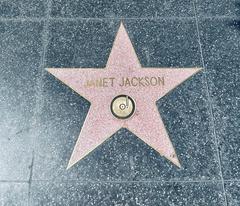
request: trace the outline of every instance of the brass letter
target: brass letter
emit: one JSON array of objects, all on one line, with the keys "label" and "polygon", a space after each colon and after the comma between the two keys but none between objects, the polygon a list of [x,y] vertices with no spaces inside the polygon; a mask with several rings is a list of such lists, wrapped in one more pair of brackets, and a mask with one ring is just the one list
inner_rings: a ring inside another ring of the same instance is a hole
[{"label": "brass letter", "polygon": [[145,86],[142,81],[143,81],[143,77],[139,77],[138,79],[139,81],[139,85],[141,85],[145,87]]},{"label": "brass letter", "polygon": [[131,86],[130,81],[128,78],[129,77],[126,77],[125,84],[125,86]]},{"label": "brass letter", "polygon": [[138,81],[137,77],[132,77],[131,81],[131,85],[134,86],[134,87],[138,85],[137,81],[136,83],[135,81],[135,85],[133,80],[136,79],[134,80]]},{"label": "brass letter", "polygon": [[103,78],[103,87],[108,87],[108,80],[107,82],[108,79],[107,78]]},{"label": "brass letter", "polygon": [[164,87],[165,80],[164,82],[164,77],[158,77],[158,83],[159,85],[163,85]]},{"label": "brass letter", "polygon": [[120,83],[123,83],[118,85],[121,87],[125,86],[124,85],[124,77],[122,77],[122,82]]},{"label": "brass letter", "polygon": [[[156,86],[158,83],[158,82],[156,77],[151,77],[150,81],[152,86]],[[153,79],[155,82],[153,84]]]},{"label": "brass letter", "polygon": [[149,78],[150,77],[145,76],[145,83],[146,81],[145,85],[148,86],[150,85]]},{"label": "brass letter", "polygon": [[113,87],[114,86],[114,82],[115,78],[112,77],[108,79],[112,80],[111,81],[111,86]]}]

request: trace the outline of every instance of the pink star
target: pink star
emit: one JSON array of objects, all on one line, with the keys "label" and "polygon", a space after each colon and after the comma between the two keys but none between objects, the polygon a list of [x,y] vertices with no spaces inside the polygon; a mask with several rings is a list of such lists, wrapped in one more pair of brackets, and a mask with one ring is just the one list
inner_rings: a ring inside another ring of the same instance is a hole
[{"label": "pink star", "polygon": [[[201,70],[201,68],[180,68],[176,69],[168,68],[142,68],[122,22],[118,31],[105,69],[91,68],[50,68],[46,70],[89,101],[91,105],[68,164],[68,169],[87,155],[97,147],[102,144],[112,135],[121,128],[126,128],[135,134],[142,140],[174,164],[180,168],[180,164],[178,158],[159,113],[156,105],[156,101],[165,95],[194,74]],[[125,95],[131,97],[135,103],[135,111],[131,117],[124,119],[120,119],[113,115],[111,108],[111,103],[117,95]]]}]

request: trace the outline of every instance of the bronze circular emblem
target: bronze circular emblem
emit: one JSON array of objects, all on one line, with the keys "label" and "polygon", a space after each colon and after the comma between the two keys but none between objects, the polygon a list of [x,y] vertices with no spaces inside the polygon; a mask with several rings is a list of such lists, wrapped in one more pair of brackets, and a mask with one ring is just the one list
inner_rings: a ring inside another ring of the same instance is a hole
[{"label": "bronze circular emblem", "polygon": [[111,103],[111,111],[114,116],[120,119],[126,119],[133,115],[133,114],[135,110],[135,103],[132,98],[127,95],[119,95],[114,98]]}]

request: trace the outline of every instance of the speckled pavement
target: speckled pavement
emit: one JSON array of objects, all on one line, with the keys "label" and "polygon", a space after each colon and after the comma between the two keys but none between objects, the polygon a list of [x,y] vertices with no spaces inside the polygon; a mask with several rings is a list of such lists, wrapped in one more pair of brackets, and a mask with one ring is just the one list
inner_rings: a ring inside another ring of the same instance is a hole
[{"label": "speckled pavement", "polygon": [[[240,88],[240,1],[236,0],[231,1],[189,0],[180,1],[174,0],[127,1],[59,0],[0,0],[0,7],[0,142],[0,206],[64,205],[95,206],[130,206],[134,205],[149,206],[206,206],[236,206],[240,205]],[[105,67],[120,21],[124,23],[142,66],[147,67],[203,67],[204,71],[194,76],[157,102],[159,111],[182,165],[180,169],[169,162],[127,129],[122,129],[117,132],[107,141],[67,171],[67,164],[90,106],[89,102],[48,73],[44,68],[59,67]]]}]

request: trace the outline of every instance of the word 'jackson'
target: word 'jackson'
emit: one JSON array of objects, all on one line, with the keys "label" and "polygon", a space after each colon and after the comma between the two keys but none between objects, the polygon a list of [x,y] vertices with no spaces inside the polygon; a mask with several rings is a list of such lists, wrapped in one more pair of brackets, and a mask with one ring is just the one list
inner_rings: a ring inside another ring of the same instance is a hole
[{"label": "word 'jackson'", "polygon": [[119,79],[117,79],[113,77],[100,78],[93,80],[87,80],[84,85],[86,87],[113,87],[117,85],[121,87],[141,87],[160,86],[164,86],[165,82],[165,81],[164,77],[156,77],[152,76],[152,77],[147,76],[141,77],[137,77],[133,76],[135,77],[122,77]]}]

